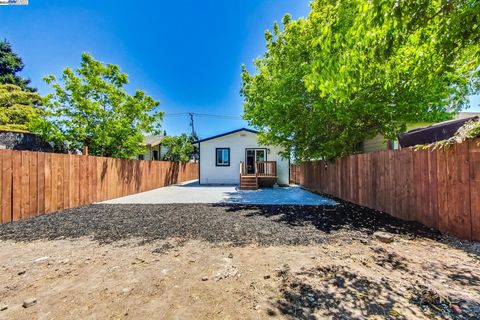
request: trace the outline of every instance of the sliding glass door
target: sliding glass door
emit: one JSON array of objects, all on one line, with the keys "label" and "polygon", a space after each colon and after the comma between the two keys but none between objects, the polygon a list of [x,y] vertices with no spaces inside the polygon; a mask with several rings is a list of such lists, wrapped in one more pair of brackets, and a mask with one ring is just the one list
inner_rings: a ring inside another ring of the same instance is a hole
[{"label": "sliding glass door", "polygon": [[246,149],[246,157],[245,161],[246,165],[246,174],[255,174],[255,162],[260,161],[266,161],[266,153],[265,149]]}]

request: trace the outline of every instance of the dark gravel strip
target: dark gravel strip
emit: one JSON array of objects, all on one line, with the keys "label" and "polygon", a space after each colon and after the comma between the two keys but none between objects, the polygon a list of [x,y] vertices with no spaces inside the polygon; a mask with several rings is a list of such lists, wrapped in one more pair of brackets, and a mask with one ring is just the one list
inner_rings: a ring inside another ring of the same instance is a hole
[{"label": "dark gravel strip", "polygon": [[344,241],[370,239],[373,232],[382,230],[409,237],[417,236],[435,238],[438,233],[419,224],[402,221],[380,212],[346,203],[335,206],[263,206],[241,205],[187,204],[145,205],[92,205],[42,216],[29,220],[0,225],[0,240],[28,241],[43,239],[76,238],[90,236],[102,243],[106,243],[133,238],[140,238],[147,242],[159,239],[178,238],[204,240],[214,243],[227,242],[236,245],[255,243],[262,245],[303,245],[338,240]]}]

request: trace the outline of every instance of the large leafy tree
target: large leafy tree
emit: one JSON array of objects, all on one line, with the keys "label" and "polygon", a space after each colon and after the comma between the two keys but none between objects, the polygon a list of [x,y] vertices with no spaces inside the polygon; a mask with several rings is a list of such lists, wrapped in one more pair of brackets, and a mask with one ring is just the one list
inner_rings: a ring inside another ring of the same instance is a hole
[{"label": "large leafy tree", "polygon": [[0,84],[0,129],[5,130],[13,130],[28,131],[31,122],[38,118],[43,113],[37,106],[41,103],[42,99],[37,93],[25,91],[16,85],[8,84]]},{"label": "large leafy tree", "polygon": [[195,150],[190,137],[185,134],[178,136],[171,136],[165,137],[162,142],[162,146],[166,148],[165,160],[185,162],[188,162],[194,153]]},{"label": "large leafy tree", "polygon": [[31,80],[20,77],[17,73],[22,71],[24,67],[24,64],[21,58],[14,52],[13,52],[11,44],[6,40],[2,40],[4,41],[0,41],[0,84],[12,84],[17,86],[26,91],[35,91],[37,90],[29,86]]},{"label": "large leafy tree", "polygon": [[121,71],[117,65],[101,63],[88,54],[84,53],[81,60],[81,65],[75,71],[69,68],[64,69],[59,80],[54,76],[45,76],[45,81],[53,87],[54,92],[46,97],[45,108],[46,116],[35,123],[34,128],[43,138],[59,145],[67,144],[68,149],[80,149],[87,146],[91,155],[128,158],[142,153],[144,148],[142,144],[144,134],[158,132],[163,113],[158,110],[159,102],[148,96],[143,91],[138,90],[132,95],[128,94],[124,88],[128,81],[127,75]]},{"label": "large leafy tree", "polygon": [[468,96],[479,92],[480,67],[480,2],[473,0],[439,0],[435,1],[415,0],[316,0],[311,3],[311,12],[307,18],[294,21],[285,15],[282,28],[275,24],[272,32],[266,31],[266,54],[255,61],[256,72],[250,73],[243,65],[241,93],[244,97],[244,117],[262,132],[261,138],[266,142],[283,146],[294,151],[299,159],[331,158],[354,152],[359,142],[379,134],[392,138],[405,129],[407,122],[444,120],[468,104]]}]

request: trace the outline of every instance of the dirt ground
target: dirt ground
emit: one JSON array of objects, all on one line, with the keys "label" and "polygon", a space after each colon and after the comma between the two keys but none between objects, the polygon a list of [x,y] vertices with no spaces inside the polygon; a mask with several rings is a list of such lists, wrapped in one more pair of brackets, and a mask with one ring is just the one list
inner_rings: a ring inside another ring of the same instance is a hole
[{"label": "dirt ground", "polygon": [[[480,247],[478,243],[461,242],[440,235],[427,228],[393,219],[381,213],[343,203],[336,207],[317,207],[177,205],[136,206],[94,205],[21,222],[0,226],[0,310],[0,319],[313,319],[480,319]],[[394,242],[385,244],[372,235],[379,229],[394,234]],[[25,309],[22,302],[34,297],[37,303]]]}]

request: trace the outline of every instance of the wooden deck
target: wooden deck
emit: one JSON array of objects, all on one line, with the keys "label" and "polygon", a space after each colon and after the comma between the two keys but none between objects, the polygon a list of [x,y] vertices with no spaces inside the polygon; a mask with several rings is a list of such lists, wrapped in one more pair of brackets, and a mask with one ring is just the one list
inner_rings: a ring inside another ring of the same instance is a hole
[{"label": "wooden deck", "polygon": [[240,189],[245,190],[256,190],[260,187],[269,186],[273,186],[277,179],[276,165],[276,161],[257,161],[255,164],[255,173],[251,174],[247,174],[246,165],[244,162],[240,162]]}]

